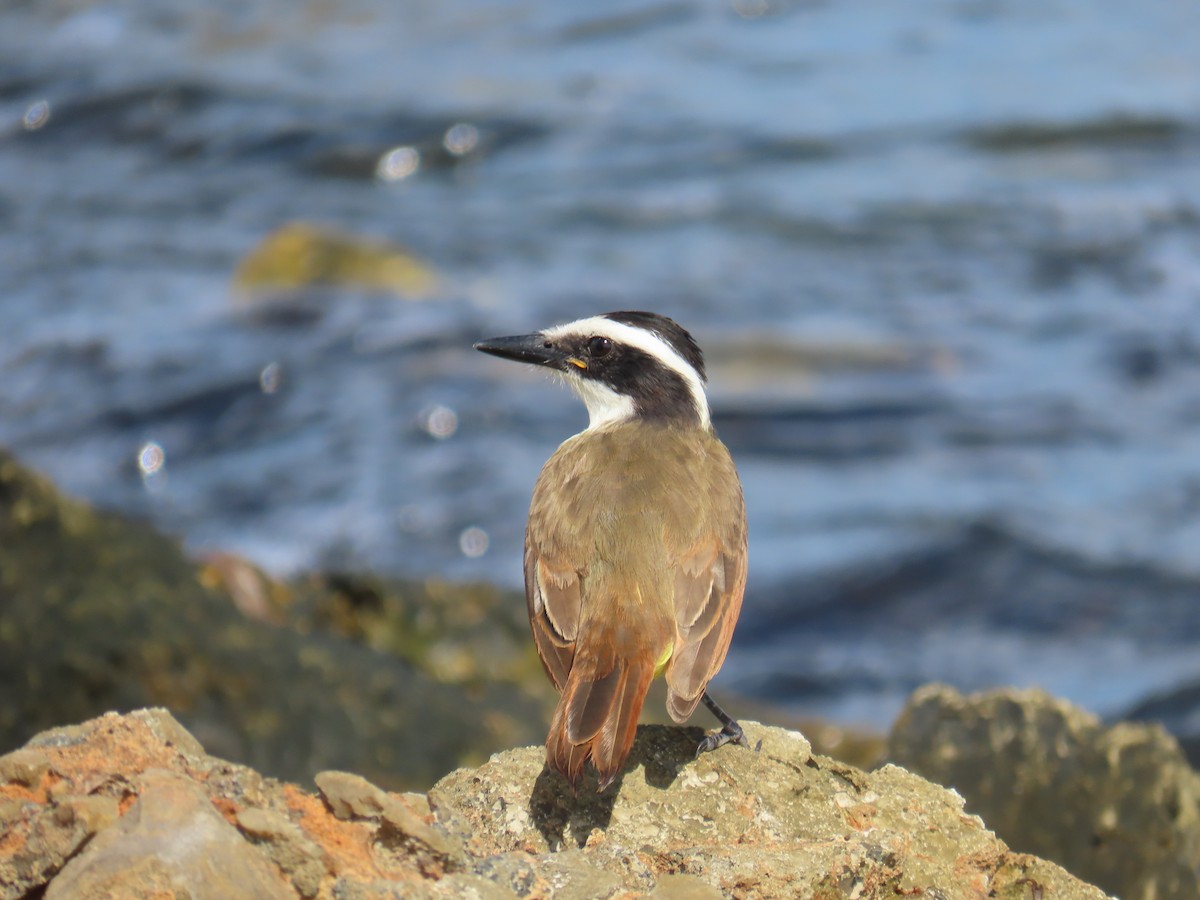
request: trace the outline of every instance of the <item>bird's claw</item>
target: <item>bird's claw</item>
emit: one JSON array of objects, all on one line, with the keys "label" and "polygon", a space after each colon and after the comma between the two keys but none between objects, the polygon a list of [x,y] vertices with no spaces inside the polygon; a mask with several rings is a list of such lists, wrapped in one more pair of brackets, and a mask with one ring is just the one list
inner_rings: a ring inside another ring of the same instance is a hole
[{"label": "bird's claw", "polygon": [[697,747],[696,754],[697,758],[703,753],[712,751],[728,743],[733,743],[749,748],[749,742],[739,724],[735,721],[731,721],[728,725],[723,726],[721,730],[707,734]]}]

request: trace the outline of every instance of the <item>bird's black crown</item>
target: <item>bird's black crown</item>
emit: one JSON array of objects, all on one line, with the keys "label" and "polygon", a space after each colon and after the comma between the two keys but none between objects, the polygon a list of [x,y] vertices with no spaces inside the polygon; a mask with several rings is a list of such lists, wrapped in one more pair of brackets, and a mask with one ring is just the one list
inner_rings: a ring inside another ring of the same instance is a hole
[{"label": "bird's black crown", "polygon": [[674,349],[697,373],[703,381],[707,381],[703,353],[688,331],[668,317],[656,313],[641,311],[617,311],[603,314],[602,318],[650,331],[656,334]]}]

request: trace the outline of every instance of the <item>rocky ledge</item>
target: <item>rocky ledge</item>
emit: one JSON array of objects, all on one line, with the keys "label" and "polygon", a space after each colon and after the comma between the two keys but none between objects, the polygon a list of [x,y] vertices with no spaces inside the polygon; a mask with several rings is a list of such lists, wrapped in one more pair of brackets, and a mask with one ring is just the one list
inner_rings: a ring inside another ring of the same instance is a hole
[{"label": "rocky ledge", "polygon": [[775,897],[1102,898],[1104,894],[1043,859],[1009,850],[977,817],[964,813],[962,797],[891,764],[869,774],[814,753],[799,733],[744,723],[756,751],[733,746],[693,759],[699,730],[650,725],[640,728],[629,768],[612,790],[599,795],[586,788],[575,798],[560,778],[544,770],[541,747],[500,752],[480,767],[453,771],[426,793],[389,793],[357,775],[333,771],[318,774],[315,793],[211,756],[166,710],[145,710],[46,731],[0,761],[0,898],[130,896],[364,898],[407,897]]},{"label": "rocky ledge", "polygon": [[983,816],[990,827],[1016,847],[1048,857],[1125,900],[1192,900],[1200,896],[1200,775],[1190,766],[1176,739],[1155,724],[1120,722],[1105,726],[1092,714],[1041,691],[1006,689],[964,696],[950,687],[930,684],[916,691],[891,732],[888,758],[924,776],[962,791],[970,810]]}]

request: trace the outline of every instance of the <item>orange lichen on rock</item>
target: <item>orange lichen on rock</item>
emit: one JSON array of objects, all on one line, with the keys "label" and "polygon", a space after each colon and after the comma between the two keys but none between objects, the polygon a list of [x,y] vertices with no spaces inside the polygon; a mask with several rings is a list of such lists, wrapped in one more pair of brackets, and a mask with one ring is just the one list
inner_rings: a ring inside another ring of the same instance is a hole
[{"label": "orange lichen on rock", "polygon": [[371,830],[364,823],[337,819],[317,797],[303,792],[295,785],[288,784],[282,787],[288,810],[299,815],[298,823],[305,834],[317,844],[327,856],[327,863],[335,875],[372,879],[382,878],[384,874],[378,866],[371,848]]},{"label": "orange lichen on rock", "polygon": [[48,775],[43,777],[36,787],[29,787],[19,784],[0,784],[0,802],[8,801],[34,803],[45,803],[49,798],[49,787],[51,780]]},{"label": "orange lichen on rock", "polygon": [[233,801],[226,797],[219,796],[211,798],[212,804],[219,813],[232,825],[237,825],[237,813],[239,809],[238,805]]},{"label": "orange lichen on rock", "polygon": [[189,764],[189,757],[205,759],[203,748],[167,713],[157,717],[135,714],[126,716],[110,713],[83,725],[56,729],[29,744],[48,760],[50,771],[76,788],[96,783],[97,775],[128,779],[154,768],[177,770],[195,776],[201,768]]},{"label": "orange lichen on rock", "polygon": [[[47,895],[55,894],[58,881],[72,890],[150,894],[162,883],[212,884],[231,871],[256,881],[267,894],[277,894],[276,886],[308,898],[332,890],[332,885],[423,877],[415,862],[391,851],[382,865],[375,850],[384,822],[338,820],[320,799],[292,785],[265,779],[253,770],[207,756],[198,742],[162,709],[122,715],[110,714],[78,726],[56,729],[38,736],[24,748],[0,758],[0,881],[20,895],[49,887]],[[206,846],[217,859],[174,851],[172,841]],[[141,823],[157,823],[151,835]]]},{"label": "orange lichen on rock", "polygon": [[0,835],[0,857],[16,857],[20,855],[25,848],[27,841],[25,833],[16,829],[9,829]]}]

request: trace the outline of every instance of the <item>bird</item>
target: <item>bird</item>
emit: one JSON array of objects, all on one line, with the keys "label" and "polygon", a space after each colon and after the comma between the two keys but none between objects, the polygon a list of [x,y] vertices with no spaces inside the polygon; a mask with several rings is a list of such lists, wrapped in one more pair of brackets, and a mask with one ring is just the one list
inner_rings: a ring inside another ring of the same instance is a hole
[{"label": "bird", "polygon": [[689,333],[669,317],[645,311],[616,311],[583,318],[530,334],[491,338],[474,343],[474,350],[544,368],[562,377],[587,407],[588,427],[562,443],[542,468],[534,486],[525,534],[524,583],[531,630],[543,667],[559,694],[546,742],[547,762],[577,792],[589,759],[597,772],[599,793],[609,788],[625,765],[652,678],[666,676],[668,715],[682,725],[702,701],[723,726],[702,740],[696,755],[732,742],[748,746],[742,727],[710,697],[706,687],[724,663],[742,603],[749,557],[743,488],[730,453],[713,429],[705,387],[707,379],[702,351]]}]

